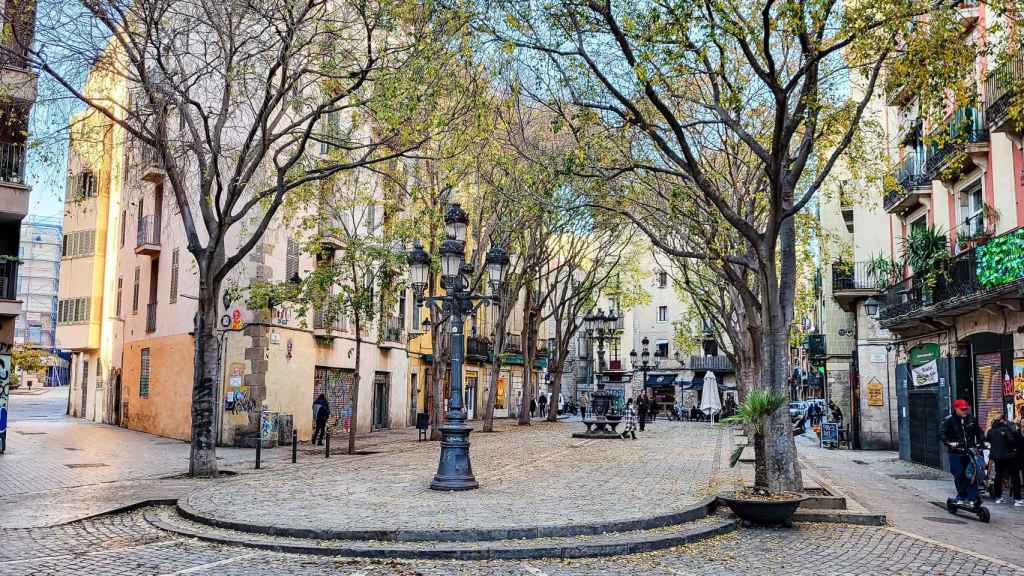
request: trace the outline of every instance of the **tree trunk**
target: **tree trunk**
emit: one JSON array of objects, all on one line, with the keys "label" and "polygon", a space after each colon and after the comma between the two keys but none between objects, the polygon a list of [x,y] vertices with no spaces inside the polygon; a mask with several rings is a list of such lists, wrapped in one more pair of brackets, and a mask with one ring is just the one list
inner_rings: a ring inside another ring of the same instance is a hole
[{"label": "tree trunk", "polygon": [[216,402],[215,397],[216,387],[219,381],[220,359],[219,343],[214,333],[217,322],[217,311],[219,296],[219,284],[213,283],[208,278],[211,274],[209,265],[200,267],[200,285],[194,331],[195,336],[194,375],[192,394],[191,417],[190,475],[198,477],[215,477],[218,473],[215,445],[216,440],[215,419]]},{"label": "tree trunk", "polygon": [[493,358],[487,397],[484,414],[483,432],[493,432],[494,410],[496,399],[497,384],[500,376],[501,360],[501,355],[504,345],[505,340],[504,335],[505,323],[499,309],[499,316],[495,326]]},{"label": "tree trunk", "polygon": [[561,383],[562,371],[561,366],[557,366],[557,370],[554,374],[552,380],[552,387],[550,397],[548,403],[548,411],[547,420],[553,422],[557,421],[558,417],[558,400],[561,388]]},{"label": "tree trunk", "polygon": [[[518,425],[529,425],[531,421],[530,405],[530,401],[533,397],[532,384],[532,372],[531,368],[532,356],[529,352],[530,346],[530,340],[528,326],[528,318],[524,324],[523,331],[521,337],[523,374],[523,380],[521,404],[521,408],[518,420]],[[527,318],[529,317],[529,313],[527,313]]]},{"label": "tree trunk", "polygon": [[353,316],[355,333],[355,369],[351,394],[352,408],[347,450],[348,454],[353,454],[356,449],[356,438],[358,418],[359,394],[361,378],[361,353],[362,339],[361,334],[362,322],[360,313],[356,312]]},{"label": "tree trunk", "polygon": [[444,388],[445,376],[447,365],[445,361],[444,345],[441,341],[447,332],[442,329],[443,323],[432,323],[432,349],[433,355],[431,385],[433,400],[430,410],[430,437],[432,441],[441,439],[440,425],[442,425],[445,412],[443,388]]},{"label": "tree trunk", "polygon": [[[774,258],[762,259],[764,269],[761,280],[763,284],[762,335],[762,387],[780,392],[788,398],[788,328],[782,308],[783,304],[777,279]],[[787,405],[785,402],[775,413],[765,419],[765,461],[767,466],[768,488],[775,491],[799,491],[803,488]]]},{"label": "tree trunk", "polygon": [[765,456],[766,447],[764,434],[755,432],[753,436],[754,441],[755,461],[755,478],[754,483],[755,487],[765,488],[769,487],[768,476],[767,472],[768,468]]}]

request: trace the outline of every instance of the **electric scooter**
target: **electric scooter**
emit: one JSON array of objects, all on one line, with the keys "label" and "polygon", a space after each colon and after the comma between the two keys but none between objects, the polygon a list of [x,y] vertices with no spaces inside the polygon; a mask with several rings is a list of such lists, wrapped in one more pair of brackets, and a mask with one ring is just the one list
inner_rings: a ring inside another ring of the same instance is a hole
[{"label": "electric scooter", "polygon": [[979,494],[973,502],[965,503],[957,503],[954,498],[948,498],[946,502],[946,508],[949,513],[956,515],[958,511],[964,511],[976,515],[979,521],[986,523],[990,522],[990,513],[989,509],[983,506],[980,494],[980,489],[984,484],[987,476],[985,458],[983,454],[980,450],[976,450],[974,457],[968,464],[966,472],[966,476],[979,491]]}]

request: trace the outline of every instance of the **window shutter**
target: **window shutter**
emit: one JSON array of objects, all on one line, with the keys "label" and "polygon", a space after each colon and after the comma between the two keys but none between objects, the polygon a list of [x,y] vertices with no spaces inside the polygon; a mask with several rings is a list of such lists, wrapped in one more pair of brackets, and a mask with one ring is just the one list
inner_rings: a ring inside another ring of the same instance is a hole
[{"label": "window shutter", "polygon": [[298,243],[293,239],[289,238],[287,241],[286,258],[286,271],[284,281],[289,281],[298,274],[299,268],[299,252]]},{"label": "window shutter", "polygon": [[178,292],[179,258],[179,249],[175,248],[172,252],[171,265],[170,292],[169,303],[176,303]]},{"label": "window shutter", "polygon": [[139,393],[140,397],[148,399],[150,386],[150,348],[143,348],[140,352],[140,370]]}]

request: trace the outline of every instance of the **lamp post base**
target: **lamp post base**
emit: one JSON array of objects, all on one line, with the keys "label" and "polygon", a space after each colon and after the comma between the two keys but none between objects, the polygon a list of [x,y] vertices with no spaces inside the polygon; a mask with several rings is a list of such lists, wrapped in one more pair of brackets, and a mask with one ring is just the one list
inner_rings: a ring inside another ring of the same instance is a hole
[{"label": "lamp post base", "polygon": [[460,491],[476,489],[479,485],[472,473],[469,451],[469,443],[468,438],[472,428],[459,421],[451,422],[440,428],[442,434],[441,447],[441,453],[437,472],[430,485],[430,489],[442,491]]}]

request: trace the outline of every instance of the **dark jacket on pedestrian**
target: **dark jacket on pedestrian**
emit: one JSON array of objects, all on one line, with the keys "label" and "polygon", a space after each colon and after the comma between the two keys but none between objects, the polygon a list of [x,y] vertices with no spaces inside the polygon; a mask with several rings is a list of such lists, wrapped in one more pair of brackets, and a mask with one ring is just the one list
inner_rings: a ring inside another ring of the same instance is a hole
[{"label": "dark jacket on pedestrian", "polygon": [[995,460],[1013,460],[1018,458],[1021,441],[1021,435],[1013,426],[1008,424],[1001,420],[996,420],[986,434],[985,439],[990,445],[990,457]]},{"label": "dark jacket on pedestrian", "polygon": [[328,402],[324,394],[320,394],[314,402],[313,405],[313,410],[314,420],[317,425],[322,425],[327,422],[331,412]]},{"label": "dark jacket on pedestrian", "polygon": [[940,428],[940,439],[947,447],[950,453],[963,455],[980,446],[984,440],[983,434],[975,419],[971,414],[961,417],[954,413],[944,419]]},{"label": "dark jacket on pedestrian", "polygon": [[645,397],[641,397],[637,403],[637,411],[640,417],[645,417],[648,413],[648,402]]}]

